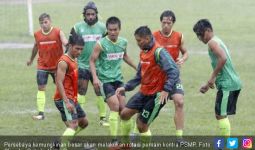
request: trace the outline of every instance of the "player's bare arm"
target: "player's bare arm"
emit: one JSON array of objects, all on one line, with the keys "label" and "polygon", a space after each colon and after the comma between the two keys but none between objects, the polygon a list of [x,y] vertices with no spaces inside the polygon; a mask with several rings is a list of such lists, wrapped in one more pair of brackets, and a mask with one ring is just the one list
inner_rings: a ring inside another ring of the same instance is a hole
[{"label": "player's bare arm", "polygon": [[90,58],[90,65],[91,73],[93,77],[93,84],[96,89],[99,90],[100,88],[101,83],[99,79],[98,78],[97,74],[96,73],[96,68],[95,63],[99,56],[99,53],[100,55],[102,49],[100,45],[97,43],[95,46]]},{"label": "player's bare arm", "polygon": [[186,47],[185,47],[183,38],[182,37],[180,49],[182,56],[179,58],[177,58],[177,63],[176,61],[177,65],[181,66],[186,60],[187,62],[188,57],[188,53]]},{"label": "player's bare arm", "polygon": [[66,95],[64,88],[63,83],[67,69],[68,67],[66,62],[62,61],[58,63],[58,66],[56,78],[56,84],[62,98],[66,105],[67,109],[71,112],[74,110],[73,106],[69,101],[69,100]]},{"label": "player's bare arm", "polygon": [[[67,40],[63,31],[60,31],[60,38],[63,46],[66,47],[68,43],[68,40]],[[64,47],[63,50],[65,49]]]},{"label": "player's bare arm", "polygon": [[216,56],[218,60],[217,64],[212,74],[211,75],[210,79],[208,80],[208,84],[210,88],[214,88],[214,85],[216,77],[220,71],[221,71],[225,64],[227,59],[226,60],[226,55],[223,49],[213,40],[212,40],[208,42],[208,45],[209,47]]},{"label": "player's bare arm", "polygon": [[125,87],[121,87],[117,89],[115,93],[117,94],[117,95],[122,93],[123,92],[127,91],[131,91],[135,89],[135,87],[137,87],[141,82],[141,64],[138,64],[137,71],[135,77],[127,82],[124,86]]},{"label": "player's bare arm", "polygon": [[130,66],[136,70],[137,70],[136,65],[135,65],[125,51],[123,58],[126,63]]},{"label": "player's bare arm", "polygon": [[37,44],[35,42],[32,50],[32,53],[29,61],[27,61],[27,66],[30,66],[32,64],[34,59],[38,52]]}]

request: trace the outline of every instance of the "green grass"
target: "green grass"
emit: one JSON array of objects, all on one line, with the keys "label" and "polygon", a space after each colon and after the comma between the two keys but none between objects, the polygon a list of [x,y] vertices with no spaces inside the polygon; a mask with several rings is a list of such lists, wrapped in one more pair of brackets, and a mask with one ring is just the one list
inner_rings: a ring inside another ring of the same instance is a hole
[{"label": "green grass", "polygon": [[[255,55],[253,51],[254,47],[254,26],[255,20],[252,16],[255,5],[255,1],[251,0],[244,1],[240,0],[233,2],[229,0],[216,0],[212,1],[206,0],[187,1],[181,0],[161,0],[157,1],[151,0],[131,0],[121,1],[107,0],[109,1],[95,0],[103,21],[104,21],[110,16],[115,15],[119,17],[122,22],[121,35],[129,40],[128,52],[135,62],[138,63],[139,51],[133,36],[134,30],[141,25],[148,25],[153,31],[160,28],[159,16],[164,9],[173,9],[177,18],[174,28],[184,34],[187,49],[190,53],[189,59],[181,69],[181,76],[185,91],[185,135],[218,135],[217,122],[214,116],[214,102],[216,90],[212,90],[204,95],[198,92],[200,85],[207,81],[212,70],[211,69],[209,58],[206,53],[207,47],[198,41],[192,30],[194,23],[201,18],[207,18],[211,20],[216,34],[223,39],[231,51],[233,62],[243,82],[243,88],[237,106],[237,113],[234,117],[230,117],[233,135],[255,135],[254,125],[255,103],[254,99],[255,95],[254,91],[255,85],[253,81],[254,75],[252,70],[255,66],[253,59]],[[31,49],[1,49],[0,54],[1,58],[0,79],[1,86],[0,91],[0,113],[1,117],[0,122],[0,135],[60,135],[64,132],[65,127],[55,106],[52,99],[55,89],[51,79],[49,78],[46,94],[46,120],[42,121],[32,121],[31,116],[36,113],[36,94],[37,90],[35,74],[36,74],[36,60],[31,68],[24,65],[30,56]],[[33,43],[33,37],[28,36],[27,17],[25,5],[0,5],[0,17],[4,20],[0,27],[0,42],[20,42]],[[80,18],[81,10],[86,2],[79,0],[66,0],[62,3],[35,3],[33,6],[33,16],[35,29],[39,28],[37,18],[43,12],[47,12],[52,16],[53,24],[62,28],[64,32],[68,35],[70,29]],[[154,135],[175,135],[175,128],[173,120],[174,110],[173,103],[169,102],[163,109],[159,116],[151,125],[151,130]],[[108,129],[100,127],[98,123],[97,109],[95,103],[95,95],[90,84],[87,96],[87,103],[85,109],[88,119],[90,123],[87,129],[80,134],[84,135],[109,135]],[[123,73],[126,81],[134,76],[134,71],[125,64],[123,67]],[[129,99],[135,91],[126,94]]]}]

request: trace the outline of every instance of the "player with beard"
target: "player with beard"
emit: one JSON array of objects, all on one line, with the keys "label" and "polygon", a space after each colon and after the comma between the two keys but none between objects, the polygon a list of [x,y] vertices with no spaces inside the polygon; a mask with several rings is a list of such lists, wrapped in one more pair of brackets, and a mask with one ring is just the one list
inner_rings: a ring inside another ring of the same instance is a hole
[{"label": "player with beard", "polygon": [[[74,31],[75,32],[83,37],[85,44],[85,45],[81,54],[78,58],[79,75],[78,86],[78,100],[79,104],[83,107],[84,103],[85,105],[86,97],[85,96],[87,91],[89,79],[92,83],[92,76],[90,70],[89,63],[89,59],[93,49],[96,42],[102,38],[102,37],[106,32],[105,24],[99,21],[98,20],[98,11],[96,6],[94,2],[90,1],[86,5],[83,10],[83,13],[84,21],[79,22],[75,24],[71,32],[72,35]],[[97,96],[97,106],[99,110],[100,124],[101,125],[105,126],[109,126],[109,124],[106,119],[106,105],[102,96],[98,90],[94,89],[95,92]]]}]

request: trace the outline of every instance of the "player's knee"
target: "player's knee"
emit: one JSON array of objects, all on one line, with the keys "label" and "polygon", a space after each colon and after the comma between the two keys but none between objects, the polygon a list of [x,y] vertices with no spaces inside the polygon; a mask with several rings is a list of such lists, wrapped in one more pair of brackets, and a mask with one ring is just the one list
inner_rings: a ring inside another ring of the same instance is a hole
[{"label": "player's knee", "polygon": [[83,129],[87,127],[88,125],[88,120],[85,118],[80,121],[79,122],[79,127],[83,128]]},{"label": "player's knee", "polygon": [[78,93],[81,95],[86,95],[87,89],[88,88],[81,87],[83,88],[78,88]]},{"label": "player's knee", "polygon": [[183,108],[184,107],[184,103],[183,99],[180,99],[177,103],[177,107],[179,108]]},{"label": "player's knee", "polygon": [[184,107],[184,101],[183,97],[179,97],[174,101],[175,103],[175,107],[181,109]]},{"label": "player's knee", "polygon": [[120,116],[121,120],[129,120],[131,117],[127,114],[129,113],[124,112],[126,111],[121,111]]}]

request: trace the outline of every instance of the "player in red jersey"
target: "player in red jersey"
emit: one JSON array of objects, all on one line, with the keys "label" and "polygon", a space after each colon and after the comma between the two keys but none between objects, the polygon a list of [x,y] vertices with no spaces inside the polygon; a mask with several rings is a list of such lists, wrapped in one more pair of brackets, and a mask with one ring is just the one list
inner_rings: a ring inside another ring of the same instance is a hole
[{"label": "player in red jersey", "polygon": [[34,45],[30,59],[26,62],[29,67],[32,63],[34,59],[38,52],[37,69],[37,83],[38,87],[37,98],[37,107],[39,114],[34,116],[33,115],[33,119],[39,120],[43,120],[44,118],[45,100],[46,102],[45,91],[48,78],[48,75],[51,75],[52,78],[55,83],[55,74],[56,66],[57,62],[63,53],[64,52],[63,48],[67,43],[68,42],[63,32],[58,28],[52,26],[51,23],[51,19],[49,14],[45,13],[44,13],[39,16],[39,23],[41,27],[41,29],[40,29],[34,33],[35,42]]},{"label": "player in red jersey", "polygon": [[71,138],[83,129],[88,126],[88,120],[86,119],[86,115],[85,113],[79,104],[77,100],[78,90],[78,69],[77,58],[81,53],[83,49],[84,43],[83,39],[81,36],[77,35],[74,34],[69,37],[69,48],[68,52],[64,55],[62,55],[58,62],[56,76],[56,85],[57,87],[54,98],[55,104],[58,109],[60,112],[62,119],[67,127],[64,133],[63,132],[63,137],[67,137],[62,139],[61,143],[65,143]]},{"label": "player in red jersey", "polygon": [[[172,28],[176,20],[175,14],[170,10],[167,10],[162,13],[160,17],[161,25],[161,30],[159,30],[153,33],[154,36],[156,41],[167,50],[174,60],[179,67],[180,68],[183,63],[188,59],[188,54],[187,50],[184,45],[183,34],[179,32],[173,30]],[[180,93],[176,93],[176,94],[172,96],[173,102],[174,100],[175,109],[175,113],[174,120],[176,128],[176,136],[178,137],[182,137],[183,133],[184,123],[184,95]],[[181,57],[179,57],[180,52],[181,53]]]}]

